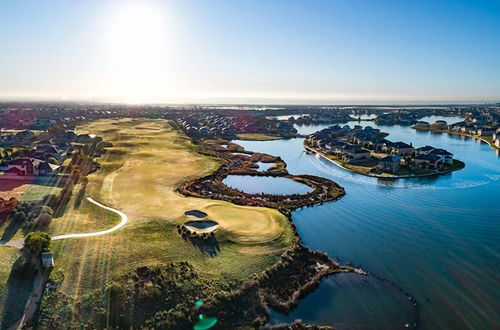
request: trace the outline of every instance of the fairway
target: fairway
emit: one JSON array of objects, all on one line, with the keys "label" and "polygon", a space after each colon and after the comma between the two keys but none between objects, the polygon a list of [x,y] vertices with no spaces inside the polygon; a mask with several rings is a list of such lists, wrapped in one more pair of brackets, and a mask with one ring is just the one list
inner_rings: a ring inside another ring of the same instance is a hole
[{"label": "fairway", "polygon": [[[63,291],[76,297],[89,290],[102,288],[110,280],[141,266],[170,261],[190,261],[201,276],[223,282],[246,279],[276,262],[281,252],[291,245],[294,239],[290,224],[284,215],[273,209],[239,206],[222,201],[185,197],[176,192],[177,187],[186,181],[209,174],[220,166],[220,160],[199,154],[190,140],[181,132],[172,128],[166,120],[153,120],[124,119],[120,120],[100,120],[78,127],[78,132],[94,134],[113,144],[99,161],[101,168],[90,176],[84,195],[122,212],[128,216],[127,224],[115,232],[104,236],[69,239],[54,242],[56,266],[54,272],[64,273],[64,280],[61,287]],[[50,231],[52,235],[93,232],[108,229],[118,224],[121,220],[116,214],[99,208],[82,198],[81,203],[76,203],[78,186],[63,218],[54,219]],[[197,210],[207,213],[207,219],[216,221],[220,226],[216,233],[217,253],[208,254],[204,249],[177,235],[176,225],[193,219],[184,213],[191,210]]]}]

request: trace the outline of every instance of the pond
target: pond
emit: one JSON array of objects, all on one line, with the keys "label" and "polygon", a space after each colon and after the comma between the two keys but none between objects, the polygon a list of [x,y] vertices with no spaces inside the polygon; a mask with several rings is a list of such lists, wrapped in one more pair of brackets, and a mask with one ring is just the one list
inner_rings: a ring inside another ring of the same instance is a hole
[{"label": "pond", "polygon": [[275,165],[275,163],[271,163],[257,162],[256,165],[258,165],[258,170],[262,172],[268,170],[270,168]]},{"label": "pond", "polygon": [[228,175],[223,181],[223,183],[232,188],[242,191],[246,193],[255,194],[261,193],[268,194],[284,195],[289,194],[305,194],[311,192],[313,189],[306,185],[287,178],[277,177],[247,176],[241,175]]},{"label": "pond", "polygon": [[[432,178],[385,180],[367,177],[343,170],[324,160],[304,152],[302,139],[267,141],[234,141],[249,150],[279,156],[287,163],[290,174],[309,174],[330,178],[345,188],[347,194],[339,201],[293,211],[292,218],[303,241],[309,247],[357,264],[362,264],[365,269],[398,284],[417,299],[419,308],[419,329],[492,329],[498,327],[498,302],[500,298],[499,267],[500,205],[497,201],[500,188],[500,160],[498,154],[487,145],[474,140],[450,135],[418,131],[405,126],[378,126],[370,122],[361,122],[390,133],[389,140],[411,142],[416,146],[430,145],[447,149],[466,164],[466,168],[453,173]],[[349,296],[340,302],[334,295],[320,292],[327,286],[321,285],[317,295],[306,297],[307,305],[326,306],[332,313],[357,300],[356,296]],[[325,323],[335,326],[346,321],[357,322],[360,312],[347,309],[339,320],[331,319]],[[309,320],[316,318],[315,310],[306,308],[300,304],[293,317]],[[451,124],[462,118],[444,118]],[[316,125],[315,131],[328,125]],[[380,293],[380,299],[386,299],[385,293]],[[426,118],[432,122],[436,118]]]}]

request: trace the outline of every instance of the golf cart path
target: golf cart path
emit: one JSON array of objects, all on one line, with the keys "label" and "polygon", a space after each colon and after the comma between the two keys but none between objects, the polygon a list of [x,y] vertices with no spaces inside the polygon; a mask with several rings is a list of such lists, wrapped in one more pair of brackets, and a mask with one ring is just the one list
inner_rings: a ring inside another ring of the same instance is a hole
[{"label": "golf cart path", "polygon": [[[42,272],[38,272],[34,280],[33,289],[31,293],[30,301],[22,317],[12,325],[8,327],[8,330],[16,330],[20,328],[24,325],[25,320],[31,320],[38,307],[43,291],[45,281]],[[121,217],[121,222],[115,226],[109,229],[97,232],[86,233],[68,234],[60,235],[52,237],[52,240],[58,240],[74,238],[90,237],[103,235],[111,233],[123,227],[128,221],[128,216],[124,213],[120,211],[102,204],[94,200],[90,197],[86,197],[88,201],[102,208],[115,213]],[[1,242],[1,244],[7,246],[11,246],[19,248],[23,248],[24,242],[20,241]]]},{"label": "golf cart path", "polygon": [[[113,227],[109,229],[101,231],[96,232],[84,233],[77,233],[58,235],[51,238],[52,241],[57,240],[76,238],[92,237],[97,236],[105,235],[116,231],[124,226],[128,221],[128,216],[123,212],[110,207],[104,205],[94,200],[90,197],[87,197],[87,201],[97,206],[107,210],[115,213],[119,215],[121,219],[120,223]],[[19,240],[14,240],[12,241],[4,242],[0,242],[0,245],[15,247],[20,249],[24,246],[24,242]]]},{"label": "golf cart path", "polygon": [[128,221],[128,216],[123,212],[110,207],[104,205],[94,200],[90,197],[87,197],[87,201],[102,208],[115,213],[119,215],[121,219],[120,223],[113,227],[109,229],[101,231],[88,233],[81,233],[67,234],[59,235],[52,237],[52,240],[57,240],[73,238],[91,237],[96,236],[105,235],[113,232],[123,227]]}]

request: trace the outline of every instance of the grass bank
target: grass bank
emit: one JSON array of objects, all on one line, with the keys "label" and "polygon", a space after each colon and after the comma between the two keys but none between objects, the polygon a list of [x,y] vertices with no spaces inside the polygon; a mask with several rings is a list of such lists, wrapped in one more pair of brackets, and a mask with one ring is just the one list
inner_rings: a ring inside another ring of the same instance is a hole
[{"label": "grass bank", "polygon": [[242,140],[259,141],[266,141],[277,140],[281,139],[281,137],[268,135],[255,133],[242,133],[244,134],[239,134],[238,133],[237,138]]}]

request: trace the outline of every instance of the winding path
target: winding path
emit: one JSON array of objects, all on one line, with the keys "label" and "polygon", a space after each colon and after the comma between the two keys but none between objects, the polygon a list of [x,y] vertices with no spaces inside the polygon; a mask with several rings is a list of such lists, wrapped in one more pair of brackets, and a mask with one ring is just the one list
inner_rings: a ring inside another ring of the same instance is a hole
[{"label": "winding path", "polygon": [[[123,227],[128,221],[128,216],[123,212],[110,207],[104,205],[94,200],[90,197],[87,197],[87,201],[102,208],[115,213],[119,215],[121,219],[120,223],[113,227],[109,229],[101,231],[88,233],[78,233],[58,235],[51,238],[52,241],[65,239],[76,238],[91,237],[105,235],[113,232]],[[20,249],[24,246],[24,242],[20,240],[11,240],[13,241],[1,242],[0,241],[0,245],[15,247]]]},{"label": "winding path", "polygon": [[[25,312],[21,318],[8,328],[8,330],[15,330],[21,328],[26,320],[30,320],[38,308],[42,294],[45,282],[44,276],[42,272],[38,272],[34,280],[33,288],[30,300]],[[104,205],[94,200],[90,197],[87,197],[87,201],[102,208],[115,213],[121,217],[121,222],[115,226],[109,229],[97,232],[68,234],[60,235],[52,237],[52,240],[58,240],[74,238],[90,237],[103,235],[111,233],[123,227],[128,221],[128,216],[123,212]],[[1,242],[1,245],[11,246],[18,248],[22,248],[24,244],[22,241],[16,240],[17,241]]]},{"label": "winding path", "polygon": [[123,227],[128,221],[128,216],[123,212],[110,207],[104,205],[94,200],[90,197],[87,197],[87,201],[109,211],[113,212],[117,214],[121,217],[121,222],[115,226],[109,229],[101,231],[88,233],[81,233],[67,234],[59,235],[52,237],[52,241],[57,240],[73,238],[91,237],[96,236],[105,235],[113,232]]}]

